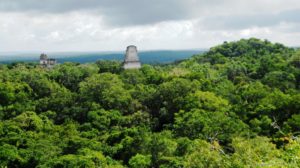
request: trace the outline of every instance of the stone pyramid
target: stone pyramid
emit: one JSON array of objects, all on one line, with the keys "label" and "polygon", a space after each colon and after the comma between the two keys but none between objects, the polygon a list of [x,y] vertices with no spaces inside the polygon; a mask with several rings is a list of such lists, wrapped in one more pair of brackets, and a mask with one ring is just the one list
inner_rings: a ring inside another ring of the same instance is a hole
[{"label": "stone pyramid", "polygon": [[141,63],[140,63],[138,55],[137,48],[136,46],[131,45],[127,47],[124,63],[123,65],[124,69],[139,69],[141,67]]}]

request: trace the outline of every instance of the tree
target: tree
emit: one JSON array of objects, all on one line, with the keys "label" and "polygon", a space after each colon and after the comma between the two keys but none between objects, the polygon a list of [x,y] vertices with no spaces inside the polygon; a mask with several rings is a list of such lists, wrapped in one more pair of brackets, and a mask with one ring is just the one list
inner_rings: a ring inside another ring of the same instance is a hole
[{"label": "tree", "polygon": [[269,86],[274,88],[278,88],[284,91],[293,88],[295,88],[296,83],[296,79],[294,75],[290,73],[279,71],[274,71],[265,75],[265,76],[262,80],[263,83]]},{"label": "tree", "polygon": [[183,110],[187,110],[188,111],[194,109],[202,109],[206,111],[210,111],[212,112],[216,111],[225,112],[230,108],[230,106],[227,100],[220,98],[222,97],[217,97],[214,93],[210,92],[207,92],[197,91],[194,93],[190,93],[190,94],[186,96],[184,105]]},{"label": "tree", "polygon": [[121,62],[117,61],[116,61],[100,60],[96,62],[96,64],[99,68],[99,73],[103,73],[108,72],[115,74],[117,74],[121,72],[122,70]]},{"label": "tree", "polygon": [[237,167],[244,167],[242,166],[252,167],[269,166],[274,167],[281,166],[285,166],[286,164],[282,158],[281,160],[281,154],[280,150],[276,149],[276,147],[274,144],[270,143],[268,138],[262,137],[257,137],[253,139],[235,138],[232,143],[235,152],[232,156],[232,166]]},{"label": "tree", "polygon": [[290,142],[284,146],[283,155],[282,153],[282,158],[287,162],[288,166],[293,167],[298,167],[296,166],[300,165],[300,144],[299,139],[294,139],[296,140],[290,140]]},{"label": "tree", "polygon": [[286,132],[290,132],[298,134],[300,133],[299,131],[300,129],[300,114],[295,114],[290,117],[292,118],[290,118],[284,123],[285,131]]},{"label": "tree", "polygon": [[224,153],[222,149],[217,142],[210,144],[205,141],[201,140],[194,140],[192,146],[194,146],[190,149],[189,149],[187,153],[184,157],[184,167],[196,168],[207,167],[205,168],[223,167],[227,167],[227,165],[229,165],[226,160],[226,157],[221,154],[225,154]]},{"label": "tree", "polygon": [[101,131],[105,132],[115,126],[119,126],[122,122],[122,116],[120,112],[115,110],[105,111],[107,110],[101,109],[100,110],[92,111],[89,112],[87,118],[88,116],[88,121],[92,123],[93,127],[98,129]]},{"label": "tree", "polygon": [[78,65],[71,63],[64,63],[64,64],[54,67],[56,68],[52,71],[51,72],[51,77],[54,78],[56,82],[64,86],[70,90],[73,91],[77,91],[79,86],[78,85],[83,79],[97,73],[99,70],[100,69],[96,66],[92,65],[87,66],[83,65]]},{"label": "tree", "polygon": [[42,68],[36,63],[14,63],[0,66],[0,167],[103,167],[107,168],[136,167],[158,168],[211,167],[299,167],[300,159],[299,131],[300,127],[300,71],[297,60],[300,52],[277,43],[251,38],[222,44],[188,59],[166,64],[144,65],[138,70],[123,70],[120,61],[99,61],[85,64],[73,63],[63,63],[51,68]]},{"label": "tree", "polygon": [[72,167],[77,168],[84,167],[91,168],[104,167],[108,166],[106,162],[107,162],[105,157],[103,156],[101,152],[93,151],[92,151],[88,149],[84,149],[81,151],[76,155],[71,154],[67,155],[64,155],[57,158],[52,159],[40,167]]},{"label": "tree", "polygon": [[151,139],[146,145],[147,151],[150,152],[151,156],[151,163],[152,167],[160,167],[161,164],[164,163],[164,160],[168,160],[168,157],[172,157],[173,156],[175,152],[177,147],[177,143],[173,140],[172,139],[172,135],[170,131],[164,131],[164,132],[152,134]]},{"label": "tree", "polygon": [[147,84],[159,84],[163,82],[163,73],[165,73],[161,70],[162,69],[158,67],[154,67],[149,65],[143,65],[141,69],[139,70],[143,72],[145,79],[146,77]]},{"label": "tree", "polygon": [[90,77],[86,79],[82,82],[80,84],[80,95],[84,100],[89,101],[93,101],[99,103],[103,108],[108,109],[117,109],[125,112],[129,110],[126,108],[130,105],[131,97],[131,96],[128,91],[124,89],[124,85],[120,78],[117,75],[109,73],[105,73],[101,74],[97,74]]},{"label": "tree", "polygon": [[136,155],[129,160],[129,163],[130,167],[135,168],[146,168],[150,167],[151,163],[151,159],[150,156],[146,156],[139,154]]},{"label": "tree", "polygon": [[300,68],[300,51],[298,50],[292,57],[290,61],[290,63],[294,66],[298,68]]},{"label": "tree", "polygon": [[168,82],[166,82],[160,85],[155,96],[153,98],[153,107],[149,107],[152,109],[152,115],[159,118],[159,125],[161,126],[165,124],[169,124],[173,122],[174,118],[174,113],[178,112],[181,108],[184,101],[185,96],[186,96],[190,93],[194,92],[199,86],[199,82],[195,81],[192,82],[186,79],[178,78],[176,78]]},{"label": "tree", "polygon": [[76,113],[76,112],[72,106],[74,106],[75,100],[77,95],[71,92],[67,89],[64,87],[59,87],[54,91],[52,91],[50,95],[44,98],[37,100],[36,111],[41,113],[49,111],[51,111],[55,113],[55,119],[57,123],[61,123],[63,121],[68,118],[77,119],[75,120],[85,119],[86,113],[85,115],[83,110],[81,113]]},{"label": "tree", "polygon": [[17,162],[22,162],[22,158],[18,155],[18,152],[17,147],[13,146],[14,145],[5,144],[0,146],[0,166],[2,167],[15,166],[17,166],[12,163]]},{"label": "tree", "polygon": [[3,82],[5,83],[0,83],[0,107],[3,106],[0,109],[0,118],[10,118],[15,116],[21,113],[22,111],[31,110],[33,109],[30,98],[32,94],[32,91],[30,87],[25,83],[19,82],[20,83],[8,82]]},{"label": "tree", "polygon": [[247,129],[246,125],[238,119],[229,117],[223,112],[218,111],[212,112],[207,111],[198,109],[194,109],[186,112],[185,111],[181,111],[175,114],[175,118],[174,129],[177,136],[185,136],[192,139],[202,139],[210,141],[217,140],[222,141],[220,142],[225,143],[231,139],[229,138],[237,134],[243,134],[241,133]]},{"label": "tree", "polygon": [[140,71],[136,69],[130,69],[125,71],[124,70],[121,74],[121,77],[123,81],[125,84],[134,85],[141,84],[145,83],[146,80],[143,73]]}]

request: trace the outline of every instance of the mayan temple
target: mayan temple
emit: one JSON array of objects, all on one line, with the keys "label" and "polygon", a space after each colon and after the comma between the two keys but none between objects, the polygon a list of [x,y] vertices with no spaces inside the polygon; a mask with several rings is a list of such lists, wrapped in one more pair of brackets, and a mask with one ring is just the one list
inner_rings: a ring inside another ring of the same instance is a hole
[{"label": "mayan temple", "polygon": [[49,57],[45,54],[43,52],[40,56],[40,65],[43,67],[51,68],[57,64],[57,63],[56,59],[51,58],[47,58]]},{"label": "mayan temple", "polygon": [[132,45],[131,45],[127,47],[124,63],[123,65],[124,69],[139,69],[141,66],[141,64],[138,57],[137,47]]}]

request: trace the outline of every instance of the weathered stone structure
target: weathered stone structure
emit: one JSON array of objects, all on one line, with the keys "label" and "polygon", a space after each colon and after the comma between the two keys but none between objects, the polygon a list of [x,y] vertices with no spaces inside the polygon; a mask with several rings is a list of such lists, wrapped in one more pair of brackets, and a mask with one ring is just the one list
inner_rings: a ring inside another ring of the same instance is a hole
[{"label": "weathered stone structure", "polygon": [[56,59],[48,58],[48,57],[47,55],[43,53],[43,54],[40,55],[40,64],[42,67],[51,68],[55,65],[56,65],[57,62]]},{"label": "weathered stone structure", "polygon": [[125,58],[123,65],[124,69],[139,69],[141,66],[141,64],[139,60],[138,55],[137,47],[133,45],[131,45],[127,47]]}]

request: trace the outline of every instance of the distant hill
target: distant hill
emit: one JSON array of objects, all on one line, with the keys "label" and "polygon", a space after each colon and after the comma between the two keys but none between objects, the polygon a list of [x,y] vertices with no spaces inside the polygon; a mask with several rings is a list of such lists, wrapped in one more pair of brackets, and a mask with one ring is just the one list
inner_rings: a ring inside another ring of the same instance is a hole
[{"label": "distant hill", "polygon": [[[124,52],[63,52],[61,53],[49,53],[48,56],[52,58],[56,58],[59,63],[69,62],[73,62],[84,63],[94,62],[98,60],[118,60],[122,61],[124,58]],[[186,59],[196,54],[202,53],[206,50],[160,50],[158,51],[145,51],[139,52],[139,56],[142,63],[154,64],[155,63],[167,63],[179,60]],[[34,62],[38,61],[40,53],[27,53],[21,54],[23,53],[0,53],[0,63],[8,63],[24,61],[25,62]]]}]

